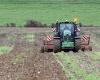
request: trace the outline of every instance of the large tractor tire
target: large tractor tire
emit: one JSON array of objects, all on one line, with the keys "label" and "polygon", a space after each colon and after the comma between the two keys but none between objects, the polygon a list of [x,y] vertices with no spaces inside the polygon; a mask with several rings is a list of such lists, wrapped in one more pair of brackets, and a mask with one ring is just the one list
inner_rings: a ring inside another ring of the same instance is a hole
[{"label": "large tractor tire", "polygon": [[76,39],[75,42],[75,47],[73,51],[76,52],[78,52],[80,50],[81,46],[81,40],[80,39]]},{"label": "large tractor tire", "polygon": [[61,50],[60,40],[58,39],[54,39],[54,50],[53,48],[54,53],[60,52]]}]

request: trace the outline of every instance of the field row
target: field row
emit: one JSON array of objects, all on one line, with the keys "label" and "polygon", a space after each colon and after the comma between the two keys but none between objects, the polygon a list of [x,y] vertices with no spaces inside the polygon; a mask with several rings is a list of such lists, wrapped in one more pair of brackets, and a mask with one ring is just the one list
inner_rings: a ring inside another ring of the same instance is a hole
[{"label": "field row", "polygon": [[62,52],[60,53],[59,53],[55,55],[58,61],[62,65],[64,73],[67,75],[68,79],[69,80],[100,80],[100,65],[99,67],[100,63],[99,62],[100,60],[100,58],[99,60],[100,54],[99,56],[100,52],[89,52],[81,53],[83,52],[77,53],[76,54],[71,52],[70,53],[66,53]]}]

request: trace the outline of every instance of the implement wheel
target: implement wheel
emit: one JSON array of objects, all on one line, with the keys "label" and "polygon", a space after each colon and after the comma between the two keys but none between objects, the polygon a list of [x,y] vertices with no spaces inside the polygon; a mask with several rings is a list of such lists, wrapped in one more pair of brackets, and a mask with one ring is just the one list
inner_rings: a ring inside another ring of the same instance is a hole
[{"label": "implement wheel", "polygon": [[92,47],[90,45],[89,47],[89,51],[92,51]]},{"label": "implement wheel", "polygon": [[46,45],[42,46],[40,51],[42,52],[40,53],[48,52],[48,49]]},{"label": "implement wheel", "polygon": [[42,46],[40,52],[43,53],[44,53],[44,46]]}]

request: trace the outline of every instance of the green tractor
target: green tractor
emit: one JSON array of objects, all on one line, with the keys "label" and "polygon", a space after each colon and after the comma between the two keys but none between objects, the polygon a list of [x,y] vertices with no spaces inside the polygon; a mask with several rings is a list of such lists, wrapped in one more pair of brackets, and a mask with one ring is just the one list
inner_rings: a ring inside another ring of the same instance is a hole
[{"label": "green tractor", "polygon": [[76,24],[73,22],[57,22],[56,25],[55,29],[56,27],[56,29],[53,42],[55,43],[53,43],[54,47],[53,49],[54,53],[55,53],[59,52],[63,50],[64,51],[68,51],[72,50],[74,52],[78,52],[81,46],[81,43],[80,34],[77,27],[78,27],[77,24]]}]

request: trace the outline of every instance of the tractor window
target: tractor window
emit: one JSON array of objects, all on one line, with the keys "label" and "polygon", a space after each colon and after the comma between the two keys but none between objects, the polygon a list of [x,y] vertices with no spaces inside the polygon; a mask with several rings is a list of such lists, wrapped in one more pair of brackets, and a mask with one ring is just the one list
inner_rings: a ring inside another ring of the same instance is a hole
[{"label": "tractor window", "polygon": [[65,24],[60,24],[60,29],[62,32],[65,28]]},{"label": "tractor window", "polygon": [[65,24],[65,23],[61,24],[60,25],[60,31],[69,30],[72,32],[74,32],[74,25],[69,23]]}]

